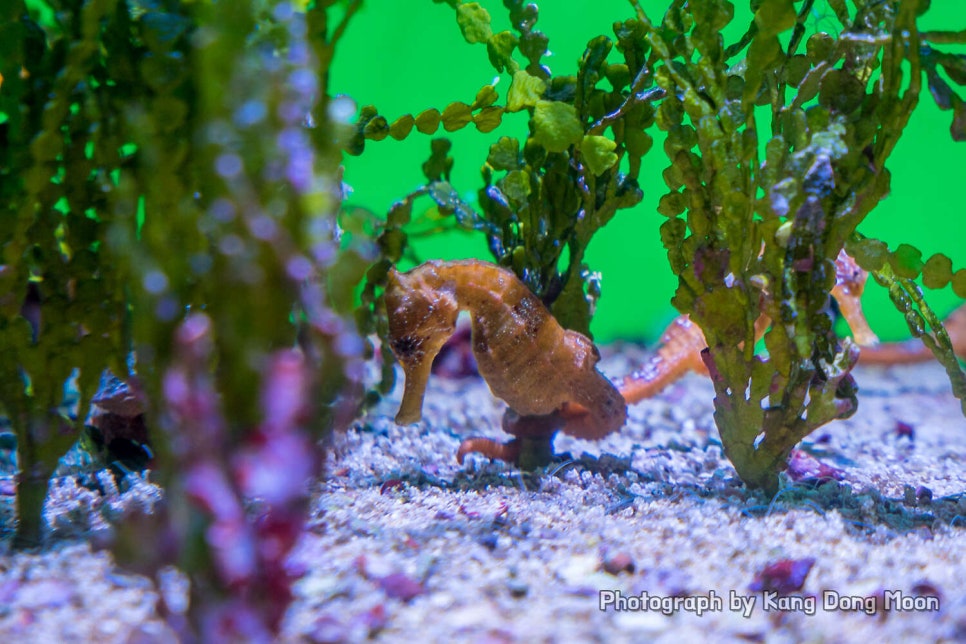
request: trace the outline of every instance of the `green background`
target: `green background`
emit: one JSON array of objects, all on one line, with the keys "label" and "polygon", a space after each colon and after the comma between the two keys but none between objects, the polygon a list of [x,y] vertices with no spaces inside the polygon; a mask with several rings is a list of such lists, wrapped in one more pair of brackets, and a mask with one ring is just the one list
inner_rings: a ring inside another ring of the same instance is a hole
[{"label": "green background", "polygon": [[[469,45],[462,39],[451,7],[428,0],[367,0],[353,21],[338,52],[331,78],[331,92],[348,94],[360,105],[373,104],[390,120],[431,107],[442,108],[452,101],[471,103],[478,89],[498,76],[489,63],[484,45]],[[924,87],[918,107],[887,165],[892,172],[892,194],[868,216],[859,231],[895,246],[907,242],[922,250],[924,259],[939,251],[951,257],[955,269],[966,267],[966,143],[955,144],[950,137],[951,112],[940,112]],[[620,338],[653,341],[676,313],[669,303],[675,287],[657,231],[664,218],[655,211],[658,200],[667,191],[660,175],[667,163],[660,145],[662,134],[655,129],[656,145],[644,159],[640,178],[645,200],[633,210],[621,211],[592,241],[586,258],[591,269],[602,274],[602,294],[591,329],[599,342]],[[345,181],[354,189],[348,203],[384,215],[390,205],[423,183],[420,166],[429,155],[429,137],[414,132],[406,141],[368,142],[362,157],[346,159]],[[540,3],[539,29],[549,35],[551,56],[544,61],[555,74],[573,74],[586,42],[598,34],[613,35],[612,23],[635,15],[626,0],[550,0]],[[436,132],[453,141],[453,185],[472,205],[481,182],[479,171],[490,144],[503,134],[522,138],[526,133],[526,112],[505,115],[502,127],[485,135],[470,127],[455,133]],[[415,247],[420,259],[490,258],[481,234],[451,232],[420,240]],[[881,288],[870,280],[864,299],[870,323],[884,341],[909,336],[905,323]],[[966,3],[962,0],[933,0],[933,7],[921,20],[922,29],[966,29]],[[838,25],[824,1],[817,1],[809,30],[837,33]],[[727,29],[725,40],[732,43],[746,28],[751,15],[744,2],[736,1],[736,19]],[[926,294],[931,304],[943,315],[961,302],[948,288]],[[483,0],[493,19],[494,32],[510,27],[501,2]],[[659,21],[668,0],[644,0],[643,5],[652,20]],[[502,101],[510,81],[503,74],[496,86]],[[419,201],[414,212],[430,209],[431,202]]]}]

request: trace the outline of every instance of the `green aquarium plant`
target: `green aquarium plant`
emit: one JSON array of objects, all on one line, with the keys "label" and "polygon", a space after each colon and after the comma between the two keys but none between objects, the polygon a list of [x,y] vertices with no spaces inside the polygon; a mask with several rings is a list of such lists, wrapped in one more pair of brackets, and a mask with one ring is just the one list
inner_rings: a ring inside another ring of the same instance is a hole
[{"label": "green aquarium plant", "polygon": [[[125,276],[107,245],[109,202],[116,183],[111,174],[129,162],[124,139],[118,136],[116,121],[108,118],[111,100],[122,90],[108,85],[110,62],[101,56],[98,23],[109,8],[88,6],[82,11],[67,11],[48,32],[30,16],[23,2],[4,2],[0,11],[0,199],[0,373],[0,412],[6,415],[15,433],[18,457],[17,513],[19,520],[14,542],[17,547],[37,546],[43,533],[42,508],[50,475],[75,439],[105,367],[127,376],[126,358],[130,344]],[[80,393],[74,420],[61,405],[68,382]]]},{"label": "green aquarium plant", "polygon": [[[650,62],[658,85],[668,93],[657,112],[657,125],[668,134],[664,148],[670,163],[663,175],[670,192],[660,200],[661,232],[671,268],[680,281],[672,303],[701,327],[708,344],[704,359],[715,385],[715,418],[726,453],[746,484],[774,491],[790,450],[814,428],[856,412],[856,386],[850,374],[860,352],[851,339],[839,340],[834,333],[830,294],[836,279],[834,261],[844,249],[888,288],[914,334],[921,337],[948,369],[956,395],[966,401],[966,381],[941,323],[924,301],[913,279],[922,271],[926,286],[941,287],[952,281],[957,295],[966,296],[965,272],[951,273],[951,262],[940,254],[923,263],[920,252],[905,244],[890,253],[883,243],[863,237],[858,226],[889,190],[890,174],[885,164],[918,101],[924,74],[940,105],[956,110],[951,134],[958,140],[965,138],[962,101],[936,73],[937,64],[946,67],[952,79],[963,80],[964,60],[932,49],[926,41],[956,37],[952,34],[920,34],[916,22],[929,2],[829,2],[842,29],[836,38],[823,32],[804,37],[813,1],[767,0],[751,2],[755,17],[739,41],[725,44],[720,32],[733,18],[733,4],[721,0],[699,3],[673,2],[661,21],[653,21],[635,1],[638,20],[654,50]],[[771,321],[761,346],[756,329],[760,320]]]},{"label": "green aquarium plant", "polygon": [[[0,219],[0,405],[16,431],[20,465],[17,546],[37,545],[43,534],[41,509],[53,465],[68,447],[105,368],[140,384],[146,396],[158,467],[154,478],[165,486],[165,503],[153,516],[132,517],[117,529],[116,553],[120,561],[150,575],[176,564],[192,581],[188,615],[166,612],[182,639],[207,641],[270,640],[291,598],[292,574],[283,563],[307,516],[309,483],[321,474],[320,438],[354,418],[361,394],[362,348],[345,296],[362,278],[357,248],[340,246],[335,214],[342,198],[340,133],[342,108],[327,97],[328,69],[337,43],[360,2],[265,2],[199,3],[98,0],[80,3],[4,2],[0,19],[0,167],[3,215]],[[67,422],[57,410],[72,372],[81,397],[77,421]]]}]

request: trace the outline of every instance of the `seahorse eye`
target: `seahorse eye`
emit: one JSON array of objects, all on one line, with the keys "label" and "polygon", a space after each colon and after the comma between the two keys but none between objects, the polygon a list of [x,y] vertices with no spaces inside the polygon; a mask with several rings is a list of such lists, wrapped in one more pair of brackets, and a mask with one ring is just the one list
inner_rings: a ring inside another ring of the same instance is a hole
[{"label": "seahorse eye", "polygon": [[392,348],[395,354],[401,359],[411,357],[415,354],[419,353],[424,340],[415,336],[409,335],[392,340]]}]

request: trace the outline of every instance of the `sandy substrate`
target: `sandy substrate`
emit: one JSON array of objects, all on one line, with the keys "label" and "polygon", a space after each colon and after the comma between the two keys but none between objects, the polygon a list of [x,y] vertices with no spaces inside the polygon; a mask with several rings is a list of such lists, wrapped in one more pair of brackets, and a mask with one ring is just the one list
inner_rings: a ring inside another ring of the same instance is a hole
[{"label": "sandy substrate", "polygon": [[[746,490],[723,455],[711,415],[711,384],[698,376],[687,377],[657,398],[633,407],[624,430],[595,444],[559,436],[555,444],[561,462],[538,474],[522,474],[507,465],[472,456],[460,467],[453,458],[459,441],[470,435],[498,436],[502,407],[479,380],[432,381],[421,424],[398,428],[391,420],[398,398],[390,398],[334,442],[327,480],[319,483],[314,512],[291,564],[304,572],[285,623],[284,640],[322,642],[377,640],[505,642],[520,641],[771,641],[966,641],[966,422],[938,364],[857,371],[861,408],[853,418],[826,426],[808,438],[802,450],[838,472],[841,480],[818,485],[790,482],[774,499]],[[60,536],[43,554],[0,556],[0,642],[168,641],[168,634],[154,616],[155,591],[147,580],[116,569],[106,553],[93,553],[80,536],[128,504],[151,505],[156,491],[140,482],[129,492],[103,497],[61,481],[49,512]],[[783,600],[748,589],[768,566],[783,560],[799,562],[791,568],[808,571],[803,583]],[[626,374],[645,357],[638,347],[606,349],[603,370],[609,374]],[[619,591],[623,598],[651,598],[645,610],[600,610],[601,591]],[[856,598],[850,611],[825,607],[834,594]],[[756,602],[749,610],[731,610],[731,598]],[[709,609],[698,616],[699,598],[711,598]],[[929,610],[903,610],[896,600]],[[789,602],[783,611],[766,600]]]}]

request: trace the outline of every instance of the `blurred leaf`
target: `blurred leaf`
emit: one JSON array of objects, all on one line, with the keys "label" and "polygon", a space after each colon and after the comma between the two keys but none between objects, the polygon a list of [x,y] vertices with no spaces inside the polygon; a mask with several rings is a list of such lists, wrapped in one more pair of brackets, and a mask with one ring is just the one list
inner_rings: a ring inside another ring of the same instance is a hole
[{"label": "blurred leaf", "polygon": [[941,289],[945,287],[952,278],[952,261],[946,256],[940,253],[936,253],[929,258],[922,267],[923,284],[928,288],[933,289]]},{"label": "blurred leaf", "polygon": [[590,324],[592,303],[585,291],[585,283],[578,271],[574,271],[561,293],[551,308],[551,312],[564,328],[576,330],[591,339]]},{"label": "blurred leaf", "polygon": [[422,166],[423,172],[429,182],[436,182],[444,179],[449,180],[450,173],[454,162],[452,157],[448,156],[451,147],[451,143],[448,139],[442,138],[438,138],[431,141],[431,156]]},{"label": "blurred leaf", "polygon": [[835,13],[837,18],[842,25],[849,25],[851,22],[846,5],[845,0],[828,0],[829,5]]},{"label": "blurred leaf", "polygon": [[820,131],[813,135],[811,142],[811,146],[817,150],[821,150],[833,159],[837,159],[845,156],[848,152],[848,147],[843,138],[846,132],[845,126],[838,122],[828,125],[827,130]]},{"label": "blurred leaf", "polygon": [[329,294],[335,311],[346,315],[354,309],[356,292],[371,263],[371,259],[365,258],[351,248],[339,254],[337,260],[326,272],[326,276]]},{"label": "blurred leaf", "polygon": [[140,20],[142,27],[141,34],[148,48],[154,52],[164,52],[171,51],[174,47],[178,38],[185,34],[190,24],[186,18],[176,14],[157,12],[151,12],[143,15]]},{"label": "blurred leaf", "polygon": [[411,218],[412,210],[412,201],[408,198],[393,204],[387,216],[387,227],[392,228],[398,228],[408,224]]}]

